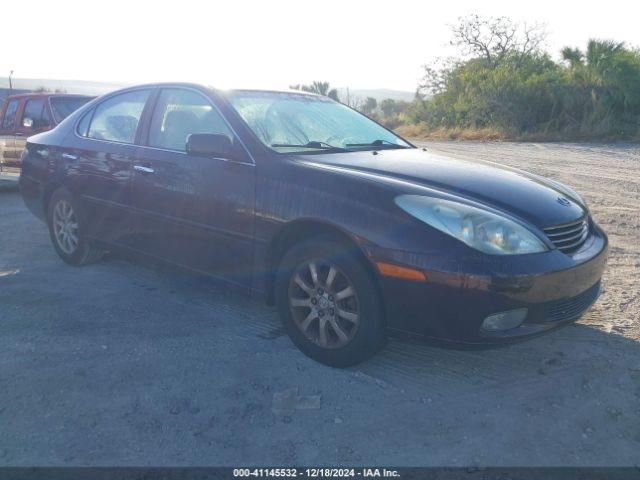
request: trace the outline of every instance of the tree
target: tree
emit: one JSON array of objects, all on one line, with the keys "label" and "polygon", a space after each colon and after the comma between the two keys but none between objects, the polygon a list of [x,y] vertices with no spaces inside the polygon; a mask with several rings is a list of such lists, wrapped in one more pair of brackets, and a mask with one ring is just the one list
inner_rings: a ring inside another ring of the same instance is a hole
[{"label": "tree", "polygon": [[395,100],[388,98],[383,100],[382,100],[380,104],[380,110],[382,111],[383,115],[383,116],[388,118],[392,116],[396,111],[396,104]]},{"label": "tree", "polygon": [[609,120],[614,117],[606,117],[612,114],[618,120],[622,119],[629,124],[637,124],[640,116],[640,52],[627,48],[624,43],[607,40],[590,39],[584,53],[578,49],[566,48],[562,50],[563,59],[569,62],[568,76],[574,84],[588,94],[582,103],[584,110],[591,119],[591,124],[601,121],[603,115]]},{"label": "tree", "polygon": [[331,98],[337,101],[339,101],[337,89],[331,88],[329,82],[314,81],[309,85],[300,84],[292,85],[289,87],[294,90],[298,90],[313,93]]},{"label": "tree", "polygon": [[[585,52],[577,48],[564,47],[561,52],[562,57],[569,65],[569,70],[573,78],[584,84],[592,84],[603,86],[613,83],[623,83],[619,81],[625,70],[637,71],[638,63],[638,55],[626,48],[624,43],[605,40],[590,39]],[[635,82],[633,78],[624,80]]]},{"label": "tree", "polygon": [[347,101],[344,103],[351,108],[360,111],[364,110],[363,109],[364,100],[362,97],[358,96],[351,95]]},{"label": "tree", "polygon": [[[473,17],[454,30],[454,44],[464,46],[469,58],[452,59],[448,64],[425,67],[425,75],[419,91],[424,97],[416,99],[402,118],[413,123],[423,125],[429,129],[485,129],[513,138],[522,135],[541,135],[547,138],[632,138],[640,132],[640,50],[627,48],[622,42],[591,39],[585,49],[566,47],[561,51],[563,62],[558,63],[536,46],[535,36],[517,28],[514,23],[506,19],[487,21]],[[384,104],[384,111],[391,111],[391,105]]]},{"label": "tree", "polygon": [[377,106],[377,102],[375,98],[371,97],[367,97],[364,101],[361,107],[361,111],[365,114],[367,115],[371,115],[376,108]]},{"label": "tree", "polygon": [[[396,100],[389,98],[381,100],[378,106],[383,115],[384,118],[389,118],[396,117],[406,112],[413,103],[401,100]],[[421,98],[415,98],[414,103],[421,100]]]},{"label": "tree", "polygon": [[562,49],[561,54],[563,60],[567,61],[571,67],[575,68],[582,65],[584,60],[584,55],[582,51],[577,48],[566,47]]},{"label": "tree", "polygon": [[625,50],[624,43],[620,43],[612,41],[591,39],[588,43],[585,58],[587,64],[590,69],[603,79],[615,70],[616,65],[621,53]]},{"label": "tree", "polygon": [[482,17],[478,15],[471,15],[467,17],[459,17],[457,25],[452,26],[453,37],[451,44],[460,48],[463,54],[471,57],[484,59],[488,65],[495,66],[507,57],[523,58],[539,52],[547,37],[547,33],[543,24],[536,23],[532,25],[525,23],[517,23],[507,17]]},{"label": "tree", "polygon": [[424,100],[424,97],[436,94],[446,90],[449,79],[449,74],[462,64],[460,60],[452,58],[438,57],[432,63],[423,66],[425,72],[423,78],[416,91],[416,101]]}]

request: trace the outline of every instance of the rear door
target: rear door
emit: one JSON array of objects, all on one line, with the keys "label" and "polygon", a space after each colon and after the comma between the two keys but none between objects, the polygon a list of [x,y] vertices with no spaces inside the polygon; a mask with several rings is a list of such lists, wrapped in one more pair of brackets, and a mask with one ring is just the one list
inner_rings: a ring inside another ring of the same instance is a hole
[{"label": "rear door", "polygon": [[0,124],[0,160],[3,166],[17,166],[19,159],[16,154],[16,130],[18,122],[18,114],[20,110],[20,106],[21,102],[19,98],[15,98],[8,101],[4,111],[4,115]]},{"label": "rear door", "polygon": [[[161,89],[150,117],[146,146],[140,147],[134,166],[134,206],[140,219],[135,222],[143,227],[138,229],[137,248],[172,262],[224,278],[235,283],[250,285],[253,259],[253,220],[255,177],[255,168],[251,159],[215,105],[201,92],[192,89],[175,87]],[[229,136],[234,144],[233,158],[212,158],[190,155],[186,151],[186,140],[190,133],[219,133]]]},{"label": "rear door", "polygon": [[128,91],[111,96],[86,113],[79,122],[75,136],[69,140],[66,150],[60,154],[68,164],[68,179],[74,192],[81,198],[87,215],[87,235],[111,243],[127,243],[127,239],[133,234],[131,221],[132,196],[131,198],[133,160],[138,148],[137,143],[141,119],[152,90],[148,88]]}]

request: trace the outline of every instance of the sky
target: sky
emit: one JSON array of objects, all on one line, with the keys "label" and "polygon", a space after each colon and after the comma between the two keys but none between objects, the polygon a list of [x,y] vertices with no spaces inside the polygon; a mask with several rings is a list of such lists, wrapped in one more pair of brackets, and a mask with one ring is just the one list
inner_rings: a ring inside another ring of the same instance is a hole
[{"label": "sky", "polygon": [[508,16],[518,21],[546,23],[549,34],[547,48],[556,58],[562,45],[584,46],[589,38],[612,39],[640,47],[640,2],[611,0],[604,2],[546,0],[524,1],[457,1],[439,2],[396,0],[392,1],[325,0],[321,2],[278,0],[261,1],[229,0],[208,1],[180,0],[160,1],[30,0],[28,9],[19,1],[3,2],[1,9],[0,77],[7,77],[11,69],[15,78],[75,79],[128,84],[161,81],[190,81],[218,87],[286,88],[290,85],[318,80],[329,81],[333,86],[357,89],[380,88],[414,91],[422,74],[422,66],[437,57],[455,53],[449,45],[450,27],[458,17],[473,14],[489,16]]}]

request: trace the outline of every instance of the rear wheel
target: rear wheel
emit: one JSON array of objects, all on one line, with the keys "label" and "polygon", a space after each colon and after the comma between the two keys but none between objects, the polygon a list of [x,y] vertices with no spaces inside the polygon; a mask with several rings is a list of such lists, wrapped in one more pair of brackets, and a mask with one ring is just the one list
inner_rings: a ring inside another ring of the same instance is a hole
[{"label": "rear wheel", "polygon": [[49,232],[54,248],[60,257],[69,264],[79,266],[99,261],[104,252],[89,244],[84,237],[84,228],[82,216],[77,201],[69,191],[64,188],[59,188],[53,194],[49,202],[48,217]]},{"label": "rear wheel", "polygon": [[357,256],[344,245],[329,239],[307,241],[293,247],[283,258],[278,273],[276,283],[276,294],[278,307],[289,336],[299,349],[308,356],[327,365],[345,367],[358,363],[369,357],[381,348],[384,343],[384,320],[382,306],[375,283]]}]

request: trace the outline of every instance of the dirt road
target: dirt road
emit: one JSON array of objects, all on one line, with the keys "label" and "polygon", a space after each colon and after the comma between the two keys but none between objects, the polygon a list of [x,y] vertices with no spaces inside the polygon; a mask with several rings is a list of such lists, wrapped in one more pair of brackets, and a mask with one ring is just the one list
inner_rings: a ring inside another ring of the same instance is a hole
[{"label": "dirt road", "polygon": [[638,328],[640,255],[640,152],[632,147],[514,144],[429,143],[430,149],[459,157],[492,159],[566,181],[584,194],[595,216],[611,236],[611,258],[600,302],[577,324],[529,342],[488,351],[454,351],[394,339],[380,355],[356,368],[341,370],[326,368],[302,356],[283,333],[274,311],[234,290],[209,281],[151,265],[142,265],[112,257],[97,265],[79,269],[68,267],[54,255],[45,226],[28,213],[16,193],[0,193],[0,465],[362,465],[542,465],[611,466],[640,465],[640,332]]}]

